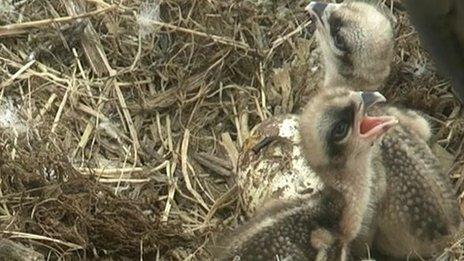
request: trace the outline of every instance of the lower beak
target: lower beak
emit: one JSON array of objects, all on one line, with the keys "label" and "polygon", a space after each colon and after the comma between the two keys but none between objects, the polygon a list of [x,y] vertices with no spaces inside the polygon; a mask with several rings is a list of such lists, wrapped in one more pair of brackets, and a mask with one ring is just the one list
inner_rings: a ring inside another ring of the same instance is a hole
[{"label": "lower beak", "polygon": [[398,122],[397,118],[392,116],[379,116],[377,117],[363,116],[359,125],[359,131],[361,138],[369,139],[374,140],[379,138],[391,128],[397,124]]}]

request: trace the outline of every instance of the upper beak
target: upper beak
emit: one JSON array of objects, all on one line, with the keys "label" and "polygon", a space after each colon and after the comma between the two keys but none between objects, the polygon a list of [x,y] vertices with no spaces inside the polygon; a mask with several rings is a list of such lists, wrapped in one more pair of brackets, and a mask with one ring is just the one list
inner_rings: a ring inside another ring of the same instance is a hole
[{"label": "upper beak", "polygon": [[364,114],[360,117],[359,130],[361,138],[376,139],[380,137],[387,131],[398,123],[398,121],[395,117],[391,116],[366,116],[367,109],[380,102],[385,102],[386,98],[378,92],[360,92],[362,107],[360,113]]},{"label": "upper beak", "polygon": [[386,102],[386,99],[381,93],[377,92],[361,92],[361,97],[364,108],[366,109],[372,106],[377,103],[384,102]]},{"label": "upper beak", "polygon": [[328,5],[327,3],[317,2],[312,2],[306,6],[305,10],[306,10],[310,13],[312,17],[317,17],[318,20],[322,21],[322,18],[324,11]]}]

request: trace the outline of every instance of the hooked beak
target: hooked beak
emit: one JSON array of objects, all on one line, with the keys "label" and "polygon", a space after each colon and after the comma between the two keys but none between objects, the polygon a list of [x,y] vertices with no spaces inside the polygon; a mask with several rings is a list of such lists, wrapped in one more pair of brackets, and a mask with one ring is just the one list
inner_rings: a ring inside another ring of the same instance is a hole
[{"label": "hooked beak", "polygon": [[317,2],[312,2],[306,6],[305,10],[307,10],[310,14],[313,19],[316,19],[322,22],[322,18],[324,11],[328,5],[327,3]]},{"label": "hooked beak", "polygon": [[367,109],[371,107],[375,104],[386,101],[386,99],[383,95],[378,92],[359,92],[361,97],[362,109],[358,112],[363,115],[360,115],[359,132],[361,138],[372,140],[378,139],[392,127],[396,125],[398,122],[397,118],[392,116],[366,116]]}]

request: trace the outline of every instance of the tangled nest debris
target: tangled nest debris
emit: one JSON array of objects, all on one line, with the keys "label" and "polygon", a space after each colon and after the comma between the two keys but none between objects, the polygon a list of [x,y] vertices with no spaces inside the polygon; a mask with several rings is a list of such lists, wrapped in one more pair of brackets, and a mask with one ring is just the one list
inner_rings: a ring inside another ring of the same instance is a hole
[{"label": "tangled nest debris", "polygon": [[[116,259],[144,257],[177,260],[206,258],[204,247],[212,234],[243,221],[233,176],[238,153],[252,127],[272,115],[297,112],[322,78],[319,57],[308,17],[304,10],[307,1],[216,0],[202,1],[165,0],[146,1],[100,0],[21,1],[5,0],[0,3],[0,146],[1,196],[0,224],[3,237],[30,247],[50,259],[108,257]],[[391,101],[427,112],[433,124],[437,143],[456,159],[450,172],[458,193],[462,193],[464,164],[463,152],[464,120],[459,115],[459,106],[451,94],[449,83],[437,75],[428,57],[420,47],[417,37],[397,2],[385,1],[397,19],[397,42],[393,73],[383,91]],[[464,256],[462,242],[457,242],[444,255],[458,259]]]}]

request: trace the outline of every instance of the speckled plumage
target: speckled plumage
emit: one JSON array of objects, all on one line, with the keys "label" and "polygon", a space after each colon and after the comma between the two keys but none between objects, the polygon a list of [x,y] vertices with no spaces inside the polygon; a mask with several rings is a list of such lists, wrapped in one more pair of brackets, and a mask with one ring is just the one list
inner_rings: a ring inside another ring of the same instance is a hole
[{"label": "speckled plumage", "polygon": [[[350,243],[359,234],[364,217],[368,211],[372,174],[371,146],[384,132],[397,123],[395,117],[365,117],[366,109],[378,102],[386,100],[378,93],[349,91],[343,88],[325,89],[312,98],[301,115],[300,130],[302,134],[303,152],[309,163],[326,185],[321,191],[312,196],[294,200],[275,201],[233,234],[227,236],[214,247],[221,260],[232,260],[237,257],[241,260],[286,260],[346,260]],[[365,128],[362,124],[371,124]]]},{"label": "speckled plumage", "polygon": [[328,260],[334,260],[336,256],[340,257],[341,249],[337,248],[335,242],[326,242],[329,244],[315,244],[313,233],[321,228],[329,233],[330,241],[335,240],[336,231],[338,231],[339,221],[343,205],[343,198],[339,192],[328,188],[308,199],[302,199],[287,201],[276,201],[259,213],[241,228],[229,235],[223,237],[215,247],[220,260],[232,260],[238,256],[242,260],[291,260],[295,261],[304,260],[315,260],[318,254],[330,256]]},{"label": "speckled plumage", "polygon": [[[373,153],[373,162],[372,189],[369,198],[369,206],[364,213],[361,228],[356,238],[351,244],[354,254],[365,257],[367,246],[373,246],[385,254],[403,259],[414,252],[423,257],[428,257],[434,252],[442,249],[453,232],[457,232],[461,219],[458,205],[449,180],[427,144],[431,136],[431,130],[426,120],[418,113],[412,110],[398,108],[390,106],[382,106],[378,111],[396,116],[401,123],[384,137],[378,151]],[[350,89],[366,90],[379,88],[388,75],[393,45],[374,45],[374,51],[378,51],[382,55],[373,55],[369,48],[364,48],[361,57],[352,52],[344,53],[346,59],[340,60],[340,50],[333,47],[334,37],[330,34],[329,21],[323,29],[320,25],[318,39],[323,51],[326,70],[326,83],[324,87],[344,86]],[[348,47],[369,44],[369,41],[381,39],[386,43],[393,42],[393,36],[387,25],[386,30],[364,35],[371,37],[362,38],[363,42],[349,42],[358,39],[346,34]],[[366,16],[374,18],[379,14],[375,12],[363,12],[363,4],[358,4],[359,9],[349,8],[339,9],[339,16],[348,21],[352,18],[362,21],[367,21]],[[377,77],[374,81],[354,80],[353,71],[369,76]],[[375,70],[371,70],[371,66],[355,66],[352,61],[357,59],[363,64],[363,62],[374,64]],[[351,23],[343,23],[349,27],[343,29],[353,32]],[[329,18],[335,9],[331,9],[326,18]],[[365,23],[358,23],[356,27],[364,27]],[[296,188],[296,184],[288,184],[289,187]],[[306,153],[315,153],[315,150],[310,150]],[[374,37],[379,32],[381,37]],[[286,172],[284,167],[280,172]]]},{"label": "speckled plumage", "polygon": [[[427,257],[445,245],[446,241],[457,229],[460,222],[459,208],[448,177],[444,174],[439,162],[430,149],[427,143],[431,136],[430,124],[416,111],[390,106],[381,106],[374,110],[377,115],[385,113],[397,117],[400,123],[382,139],[380,150],[374,153],[374,161],[375,171],[372,182],[373,189],[369,199],[371,215],[364,215],[363,228],[352,244],[352,249],[355,256],[365,256],[367,246],[371,246],[375,240],[375,248],[390,256],[405,258],[415,252],[419,255]],[[393,46],[393,38],[390,25],[382,14],[366,3],[323,4],[312,3],[307,8],[318,21],[317,39],[323,51],[326,70],[325,87],[344,86],[350,89],[368,90],[378,88],[388,74]],[[332,31],[333,26],[332,21],[334,17],[339,19],[338,26],[343,38],[346,51],[341,53],[357,63],[348,63],[359,78],[367,78],[362,76],[380,77],[371,82],[361,82],[351,75],[345,73],[347,69],[346,59],[340,59],[340,50],[333,45],[336,40]],[[372,27],[370,20],[384,20],[384,28]],[[371,32],[363,35],[370,37],[354,37],[358,31]],[[352,50],[360,46],[369,46],[357,52]],[[385,44],[381,45],[377,42],[382,40]],[[419,7],[420,1],[415,1]],[[368,67],[362,66],[369,63]]]},{"label": "speckled plumage", "polygon": [[[378,228],[375,246],[379,251],[394,257],[407,257],[414,253],[423,257],[428,257],[437,251],[444,248],[451,236],[458,231],[461,221],[458,204],[450,181],[442,169],[440,163],[426,143],[428,135],[424,124],[425,120],[418,115],[411,114],[404,110],[388,108],[382,108],[398,117],[401,122],[382,138],[379,157],[385,169],[386,193],[378,208]],[[401,117],[401,113],[407,117]]]}]

